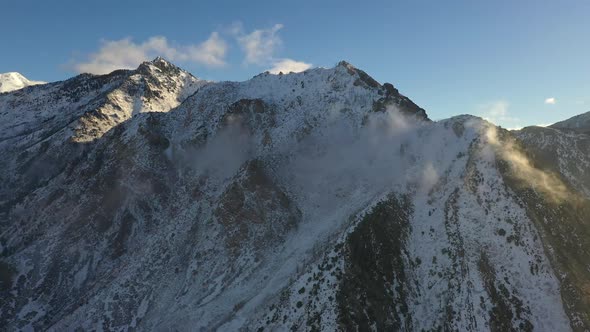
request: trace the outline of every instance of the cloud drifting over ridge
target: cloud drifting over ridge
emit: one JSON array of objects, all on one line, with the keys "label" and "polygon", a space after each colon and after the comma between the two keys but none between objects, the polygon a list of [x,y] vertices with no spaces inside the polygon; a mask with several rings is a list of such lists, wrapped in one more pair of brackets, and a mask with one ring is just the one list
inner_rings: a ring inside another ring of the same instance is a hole
[{"label": "cloud drifting over ridge", "polygon": [[235,37],[245,54],[244,64],[267,65],[273,66],[268,71],[274,74],[281,72],[285,73],[294,72],[300,72],[312,67],[312,64],[301,61],[297,61],[289,58],[277,58],[276,54],[283,44],[283,42],[278,33],[284,27],[281,23],[273,25],[270,29],[256,29],[249,33],[246,33],[241,23],[237,23],[232,27],[231,32]]},{"label": "cloud drifting over ridge", "polygon": [[503,100],[497,101],[480,105],[476,114],[477,114],[483,118],[487,121],[491,122],[497,125],[509,126],[515,129],[520,127],[517,123],[521,120],[517,118],[510,115],[509,110],[510,105],[507,101]]},{"label": "cloud drifting over ridge", "polygon": [[238,24],[234,27],[233,32],[238,42],[245,53],[245,64],[264,64],[272,59],[273,59],[275,53],[282,44],[282,39],[278,36],[278,31],[283,28],[283,24],[276,24],[272,27],[268,29],[258,29],[246,34],[243,30],[241,24]]},{"label": "cloud drifting over ridge", "polygon": [[306,70],[312,67],[312,64],[286,58],[278,60],[274,63],[272,68],[268,69],[269,72],[273,74],[277,74],[281,72],[286,74],[292,72],[301,72]]},{"label": "cloud drifting over ridge", "polygon": [[535,167],[529,158],[510,140],[501,139],[495,126],[487,126],[487,128],[482,128],[485,130],[484,135],[488,144],[495,149],[495,153],[504,160],[510,163],[512,175],[546,194],[548,198],[552,199],[557,203],[572,197],[567,187],[559,177],[552,173]]},{"label": "cloud drifting over ridge", "polygon": [[166,37],[160,36],[154,36],[141,43],[136,43],[130,38],[126,38],[119,40],[103,40],[100,48],[98,52],[90,54],[87,60],[73,65],[74,70],[81,73],[84,72],[96,74],[105,74],[117,69],[131,69],[137,67],[141,62],[155,58],[157,56],[163,56],[172,61],[182,61],[198,63],[210,67],[217,67],[225,65],[225,57],[228,47],[227,43],[221,38],[217,32],[213,32],[206,41],[199,44],[195,44],[174,46],[170,45]]},{"label": "cloud drifting over ridge", "polygon": [[222,67],[226,65],[226,56],[231,44],[235,43],[243,53],[243,65],[247,66],[252,65],[270,68],[266,70],[276,74],[303,71],[313,66],[309,63],[276,56],[283,43],[278,33],[284,26],[278,23],[268,28],[257,29],[247,32],[239,21],[226,29],[212,32],[208,39],[198,44],[173,44],[164,36],[153,36],[142,42],[136,42],[130,37],[117,40],[102,40],[98,50],[90,54],[84,59],[74,59],[68,67],[79,73],[106,74],[118,69],[135,69],[141,62],[150,60],[158,56],[162,56],[171,61],[177,61],[198,64],[209,67]]}]

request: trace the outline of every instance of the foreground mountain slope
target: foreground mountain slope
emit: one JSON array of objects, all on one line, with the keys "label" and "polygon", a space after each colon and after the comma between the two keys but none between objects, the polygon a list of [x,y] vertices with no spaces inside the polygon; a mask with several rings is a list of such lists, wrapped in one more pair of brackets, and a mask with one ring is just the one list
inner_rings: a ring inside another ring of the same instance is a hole
[{"label": "foreground mountain slope", "polygon": [[35,85],[44,84],[47,82],[37,81],[33,81],[29,80],[21,74],[17,72],[10,72],[8,73],[4,73],[0,74],[0,93],[8,92],[21,89],[28,86]]},{"label": "foreground mountain slope", "polygon": [[[130,104],[108,114],[124,114],[103,134],[77,136],[78,131],[45,137],[53,146],[69,136],[68,144],[84,150],[84,156],[22,193],[20,201],[5,205],[1,236],[2,298],[1,324],[11,329],[194,330],[323,330],[374,329],[419,330],[582,330],[590,328],[588,298],[589,272],[588,199],[518,142],[514,135],[470,115],[431,123],[425,112],[389,84],[379,84],[364,72],[343,61],[334,68],[286,75],[261,74],[245,82],[205,83],[176,108],[164,113],[145,112],[129,118]],[[14,160],[31,138],[44,133],[43,128],[13,137],[7,153]],[[74,108],[61,108],[47,113],[81,114]],[[117,72],[95,78],[103,81],[128,72]],[[66,150],[54,150],[56,157],[67,158]],[[24,180],[37,174],[21,172]]]}]

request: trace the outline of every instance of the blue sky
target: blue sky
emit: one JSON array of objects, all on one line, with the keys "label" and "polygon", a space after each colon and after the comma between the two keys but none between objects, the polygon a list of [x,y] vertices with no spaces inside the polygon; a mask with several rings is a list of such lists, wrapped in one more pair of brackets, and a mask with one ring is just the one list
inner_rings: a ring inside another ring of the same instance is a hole
[{"label": "blue sky", "polygon": [[65,79],[82,71],[104,71],[114,66],[132,67],[142,58],[162,54],[198,77],[213,80],[245,80],[265,70],[291,63],[291,68],[302,69],[308,65],[330,67],[343,59],[364,70],[380,82],[391,82],[404,94],[426,109],[431,118],[438,119],[465,113],[480,115],[508,128],[537,124],[548,124],[590,110],[590,0],[557,1],[377,1],[245,1],[35,1],[21,0],[2,3],[4,33],[0,35],[0,72],[17,71],[31,79],[50,81]]}]

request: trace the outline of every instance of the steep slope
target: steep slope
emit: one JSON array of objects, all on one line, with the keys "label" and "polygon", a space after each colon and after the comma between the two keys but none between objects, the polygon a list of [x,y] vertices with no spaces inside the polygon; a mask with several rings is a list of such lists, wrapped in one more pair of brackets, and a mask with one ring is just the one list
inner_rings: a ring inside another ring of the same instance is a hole
[{"label": "steep slope", "polygon": [[21,74],[17,72],[11,72],[7,73],[0,74],[0,93],[8,92],[21,89],[28,86],[35,85],[44,84],[47,82],[37,81],[33,81],[29,80]]},{"label": "steep slope", "polygon": [[[108,131],[85,129],[45,137],[52,144],[67,138],[70,145],[84,150],[83,156],[32,188],[21,189],[21,200],[5,207],[0,237],[2,278],[0,323],[10,329],[96,330],[373,330],[582,330],[590,328],[587,299],[590,259],[587,232],[588,201],[519,147],[513,136],[476,117],[462,116],[432,123],[421,109],[389,84],[382,84],[344,61],[333,68],[286,75],[261,74],[245,82],[206,83],[170,112],[142,112],[122,122],[104,122]],[[6,149],[9,159],[17,159],[26,141],[43,134],[46,129],[25,124],[31,133],[14,137],[14,150]],[[131,72],[116,72],[99,78],[119,87]],[[122,114],[133,114],[131,103],[121,104]],[[58,108],[41,113],[46,120],[63,109]],[[66,158],[68,150],[53,150],[55,158]],[[28,96],[11,96],[15,106]],[[70,107],[64,113],[82,114]]]},{"label": "steep slope", "polygon": [[587,196],[574,189],[576,187],[569,184],[565,175],[547,168],[541,173],[537,167],[544,167],[544,160],[536,157],[526,149],[526,143],[516,138],[510,137],[503,142],[508,148],[508,153],[504,152],[505,156],[520,165],[520,173],[511,171],[504,163],[498,166],[506,182],[515,192],[522,201],[523,206],[527,207],[527,214],[536,225],[547,248],[547,253],[557,271],[557,275],[561,282],[561,291],[565,306],[570,310],[569,315],[573,327],[578,330],[587,330],[590,319],[590,278],[588,267],[590,263],[590,209],[590,202]]}]

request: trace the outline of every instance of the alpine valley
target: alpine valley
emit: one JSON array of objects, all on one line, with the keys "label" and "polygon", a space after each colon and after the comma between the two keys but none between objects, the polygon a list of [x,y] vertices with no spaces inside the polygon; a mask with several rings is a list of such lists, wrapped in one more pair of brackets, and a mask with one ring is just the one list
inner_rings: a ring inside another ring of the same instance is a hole
[{"label": "alpine valley", "polygon": [[132,70],[118,70],[103,76],[83,74],[61,82],[33,85],[0,94],[0,326],[2,330],[99,331],[394,331],[590,331],[590,112],[551,126],[508,131],[475,116],[465,115],[432,122],[423,110],[389,83],[381,84],[344,60],[331,69],[317,68],[298,73],[278,74],[262,73],[245,82],[213,82],[201,80],[159,57]]}]

